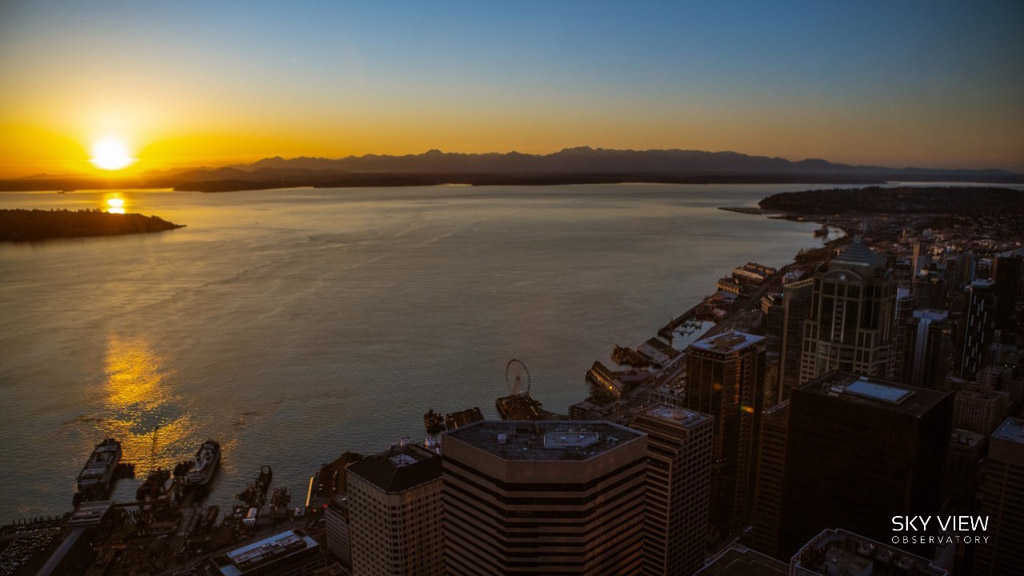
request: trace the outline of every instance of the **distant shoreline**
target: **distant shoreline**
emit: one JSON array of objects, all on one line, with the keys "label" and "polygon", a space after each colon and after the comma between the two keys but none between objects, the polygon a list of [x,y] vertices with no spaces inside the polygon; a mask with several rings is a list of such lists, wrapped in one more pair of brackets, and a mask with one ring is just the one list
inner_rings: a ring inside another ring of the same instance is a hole
[{"label": "distant shoreline", "polygon": [[155,216],[146,216],[139,214],[113,214],[95,210],[38,210],[15,209],[11,210],[0,210],[0,242],[35,242],[66,238],[80,238],[153,233],[181,228],[185,225],[172,223]]},{"label": "distant shoreline", "polygon": [[438,186],[550,186],[592,184],[735,184],[852,185],[875,186],[898,182],[983,184],[987,186],[1024,184],[1024,175],[943,175],[898,173],[870,175],[858,174],[809,174],[735,173],[722,174],[572,173],[531,173],[509,174],[473,173],[331,173],[311,172],[304,174],[292,174],[281,177],[256,174],[227,178],[191,179],[170,177],[158,178],[36,178],[0,180],[0,192],[20,192],[130,189],[159,189],[186,192],[225,192],[301,188],[352,188]]}]

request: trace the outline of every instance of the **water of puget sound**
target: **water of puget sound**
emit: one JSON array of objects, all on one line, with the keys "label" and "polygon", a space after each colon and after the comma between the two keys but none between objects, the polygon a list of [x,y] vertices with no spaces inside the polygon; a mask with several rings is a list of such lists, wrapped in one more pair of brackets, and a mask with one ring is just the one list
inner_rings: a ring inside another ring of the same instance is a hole
[{"label": "water of puget sound", "polygon": [[[556,413],[588,395],[583,375],[596,359],[606,363],[613,344],[638,346],[668,321],[714,291],[715,280],[749,260],[780,267],[801,249],[821,245],[811,233],[815,226],[723,211],[716,207],[753,205],[769,193],[817,186],[632,184],[547,187],[445,187],[252,191],[220,194],[118,190],[127,211],[157,215],[188,227],[158,234],[0,245],[0,521],[69,511],[76,477],[94,444],[111,435],[123,441],[124,461],[137,463],[137,475],[190,458],[207,437],[221,441],[224,458],[209,501],[227,508],[264,463],[273,466],[275,485],[286,484],[301,502],[313,471],[347,450],[376,453],[401,437],[424,438],[422,415],[428,408],[449,412],[474,407],[495,418],[494,399],[506,392],[504,369],[509,358],[524,360],[532,376],[532,395]],[[103,208],[115,191],[0,193],[0,208]],[[115,499],[134,495],[135,481],[120,481]]]}]

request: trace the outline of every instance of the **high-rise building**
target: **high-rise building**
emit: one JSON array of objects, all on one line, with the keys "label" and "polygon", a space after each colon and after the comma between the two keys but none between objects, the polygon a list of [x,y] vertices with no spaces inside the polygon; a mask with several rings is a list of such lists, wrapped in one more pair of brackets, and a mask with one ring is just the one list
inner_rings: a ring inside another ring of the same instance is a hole
[{"label": "high-rise building", "polygon": [[352,564],[351,551],[351,542],[350,519],[347,495],[334,495],[324,510],[326,545],[328,551],[336,557],[345,567],[350,568]]},{"label": "high-rise building", "polygon": [[990,386],[978,383],[968,383],[955,395],[953,426],[987,436],[999,426],[1007,416],[1010,402],[1009,395],[1005,392],[995,390]]},{"label": "high-rise building", "polygon": [[645,528],[644,533],[644,575],[649,576],[691,576],[703,566],[710,494],[710,479],[713,433],[713,417],[704,414],[661,404],[647,409],[638,414],[632,425],[634,429],[648,433],[648,461]]},{"label": "high-rise building", "polygon": [[801,369],[801,382],[807,382],[832,370],[838,370],[882,378],[886,377],[892,370],[892,350],[895,337],[896,299],[896,282],[887,268],[885,259],[855,239],[830,261],[826,271],[815,274],[811,314],[804,327]]},{"label": "high-rise building", "polygon": [[997,328],[1005,332],[1017,332],[1015,313],[1016,304],[1022,297],[1022,290],[1024,290],[1024,258],[1008,252],[997,256],[995,264],[995,290],[997,295],[995,316]]},{"label": "high-rise building", "polygon": [[969,290],[964,325],[962,331],[962,341],[963,345],[960,354],[959,377],[966,379],[973,379],[982,366],[985,354],[993,339],[995,328],[995,317],[996,299],[995,282],[985,279],[972,282]]},{"label": "high-rise building", "polygon": [[971,510],[977,490],[983,462],[982,450],[985,439],[983,435],[963,429],[955,429],[951,432],[949,450],[947,455],[944,482],[944,493],[959,510]]},{"label": "high-rise building", "polygon": [[987,463],[981,491],[981,517],[987,516],[989,524],[985,533],[990,538],[989,542],[977,545],[974,576],[1006,576],[1019,574],[1024,563],[1024,419],[1009,418],[991,435]]},{"label": "high-rise building", "polygon": [[864,575],[947,576],[947,572],[927,559],[909,553],[882,542],[840,529],[826,529],[810,540],[791,558],[790,576],[843,576]]},{"label": "high-rise building", "polygon": [[778,385],[779,397],[766,403],[775,404],[787,400],[792,389],[800,384],[800,369],[803,346],[803,331],[805,321],[809,318],[814,287],[814,278],[808,278],[787,284],[783,288],[783,316],[782,320]]},{"label": "high-rise building", "polygon": [[948,311],[926,308],[913,311],[913,316],[903,324],[903,339],[900,346],[902,350],[902,363],[896,375],[896,380],[915,386],[936,389],[944,388],[949,369],[949,363],[953,348],[952,331],[947,321]]},{"label": "high-rise building", "polygon": [[441,458],[437,454],[418,445],[405,444],[366,458],[349,466],[346,471],[347,477],[349,524],[353,576],[382,576],[415,574],[425,576],[444,575],[441,532]]},{"label": "high-rise building", "polygon": [[897,290],[896,303],[895,335],[892,349],[890,377],[898,381],[909,382],[910,374],[903,374],[904,369],[909,369],[907,357],[912,354],[912,343],[908,342],[907,333],[918,299],[906,288],[900,286]]},{"label": "high-rise building", "polygon": [[947,296],[946,275],[944,267],[932,266],[921,272],[914,280],[914,293],[918,307],[944,309],[947,305]]},{"label": "high-rise building", "polygon": [[712,528],[721,537],[748,522],[753,493],[753,476],[756,469],[756,442],[763,401],[765,350],[762,337],[734,331],[725,333],[700,340],[690,345],[687,352],[687,384],[685,404],[688,409],[708,414],[714,417],[714,450],[712,462],[712,495],[709,521]]},{"label": "high-rise building", "polygon": [[953,405],[953,395],[940,391],[918,388],[841,372],[832,372],[795,390],[791,395],[778,558],[786,557],[820,531],[833,526],[842,526],[858,533],[879,537],[891,535],[893,516],[899,514],[938,514],[941,498],[943,465],[948,447]]},{"label": "high-rise building", "polygon": [[647,473],[647,435],[635,430],[607,422],[555,421],[482,421],[451,431],[442,436],[444,524],[444,555],[447,574],[454,576],[473,575],[549,574],[639,575],[643,565],[643,538]]},{"label": "high-rise building", "polygon": [[788,429],[789,401],[786,401],[765,411],[761,420],[760,448],[756,484],[752,537],[752,545],[755,550],[774,557],[777,553],[779,524],[781,516],[782,497]]}]

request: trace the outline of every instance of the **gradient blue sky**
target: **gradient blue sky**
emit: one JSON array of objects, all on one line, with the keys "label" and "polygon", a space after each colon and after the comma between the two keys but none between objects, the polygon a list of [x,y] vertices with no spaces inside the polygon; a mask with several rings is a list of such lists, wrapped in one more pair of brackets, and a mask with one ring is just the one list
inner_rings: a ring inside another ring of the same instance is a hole
[{"label": "gradient blue sky", "polygon": [[83,163],[91,143],[105,134],[125,139],[147,167],[224,163],[275,155],[337,156],[370,153],[415,153],[427,150],[551,152],[567,146],[588,145],[615,148],[688,148],[897,166],[1001,168],[1024,172],[1024,2],[507,2],[503,3],[453,2],[161,2],[96,0],[88,2],[0,2],[0,174],[76,169]]}]

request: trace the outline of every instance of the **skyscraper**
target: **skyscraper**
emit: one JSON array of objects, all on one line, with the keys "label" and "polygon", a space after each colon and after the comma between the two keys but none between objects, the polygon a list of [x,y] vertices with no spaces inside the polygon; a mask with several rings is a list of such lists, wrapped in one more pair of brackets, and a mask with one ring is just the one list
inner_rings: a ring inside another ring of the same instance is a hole
[{"label": "skyscraper", "polygon": [[447,575],[570,574],[640,575],[643,563],[644,500],[647,477],[647,435],[609,422],[541,421],[481,421],[447,432],[442,438],[444,490],[444,554]]},{"label": "skyscraper", "polygon": [[766,410],[762,417],[761,424],[760,444],[754,507],[752,546],[755,550],[773,557],[777,554],[778,544],[778,534],[781,515],[782,495],[786,458],[786,445],[788,433],[789,400]]},{"label": "skyscraper", "polygon": [[749,520],[750,505],[752,501],[753,479],[756,463],[756,439],[763,402],[763,392],[765,347],[763,337],[732,331],[695,342],[688,347],[687,371],[686,408],[714,416],[714,450],[712,466],[710,525],[721,535],[729,534],[737,527]]},{"label": "skyscraper", "polygon": [[952,336],[947,320],[948,311],[926,308],[913,311],[913,317],[906,321],[902,332],[903,340],[900,346],[902,350],[902,364],[897,373],[897,380],[916,386],[935,389],[943,389],[949,370],[949,362],[953,347]]},{"label": "skyscraper", "polygon": [[896,284],[883,258],[856,239],[830,261],[826,270],[815,275],[811,314],[804,327],[801,369],[801,384],[833,370],[839,370],[883,378],[889,374],[895,326]]},{"label": "skyscraper", "polygon": [[805,321],[809,318],[814,287],[814,278],[808,278],[787,284],[783,288],[783,313],[781,335],[779,375],[779,396],[769,403],[776,404],[788,399],[792,389],[800,384],[800,369],[803,346],[803,333]]},{"label": "skyscraper", "polygon": [[648,466],[644,544],[644,575],[649,576],[691,576],[703,566],[710,495],[710,478],[713,436],[713,417],[704,414],[661,404],[642,411],[633,422],[632,427],[648,434]]},{"label": "skyscraper", "polygon": [[989,345],[992,341],[995,329],[995,316],[996,300],[995,283],[991,280],[975,280],[971,285],[969,290],[964,325],[962,332],[962,346],[960,355],[959,378],[973,379],[982,366],[985,354]]},{"label": "skyscraper", "polygon": [[990,542],[977,545],[974,576],[997,576],[1019,574],[1024,562],[1024,419],[1009,418],[991,435],[987,465],[981,489],[982,499],[981,516],[988,517],[989,524],[985,533],[990,537]]},{"label": "skyscraper", "polygon": [[1021,299],[1024,286],[1024,258],[1011,252],[1006,254],[1001,254],[996,257],[994,278],[997,297],[995,318],[997,327],[1004,332],[1016,332],[1015,304]]},{"label": "skyscraper", "polygon": [[347,467],[349,527],[353,576],[384,576],[414,574],[425,576],[442,575],[444,571],[441,549],[441,458],[435,453],[417,445],[405,444],[363,459]]},{"label": "skyscraper", "polygon": [[820,531],[833,526],[842,526],[861,534],[875,535],[891,533],[892,517],[899,514],[939,514],[944,459],[948,448],[953,399],[950,393],[907,386],[835,371],[795,390],[791,397],[779,541],[779,557],[786,557]]}]

